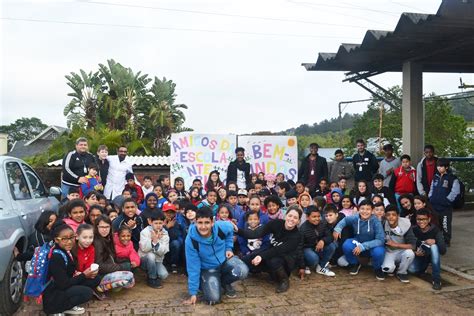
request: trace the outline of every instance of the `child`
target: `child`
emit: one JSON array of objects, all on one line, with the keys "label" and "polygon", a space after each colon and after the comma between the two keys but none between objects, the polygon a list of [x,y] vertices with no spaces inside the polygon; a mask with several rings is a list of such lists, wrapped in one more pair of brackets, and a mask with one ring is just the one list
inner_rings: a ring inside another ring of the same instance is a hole
[{"label": "child", "polygon": [[220,173],[216,170],[214,170],[210,172],[209,177],[207,181],[205,187],[205,191],[207,192],[212,191],[216,191],[221,187],[225,187],[220,179]]},{"label": "child", "polygon": [[305,265],[306,265],[305,274],[311,274],[311,267],[319,274],[332,277],[336,274],[330,270],[328,266],[331,259],[335,252],[337,247],[330,232],[325,223],[321,221],[321,213],[319,209],[314,206],[309,206],[307,212],[307,217],[305,222],[298,228],[303,236],[303,254]]},{"label": "child", "polygon": [[411,164],[411,157],[405,154],[401,156],[401,166],[395,169],[390,182],[390,187],[395,196],[396,200],[400,195],[407,194],[415,194],[416,190],[416,170]]},{"label": "child", "polygon": [[88,174],[84,177],[86,178],[86,182],[81,184],[80,187],[80,196],[81,198],[88,194],[90,191],[103,192],[104,187],[103,186],[100,178],[98,175],[98,166],[95,164],[90,164],[88,167]]},{"label": "child", "polygon": [[280,172],[278,174],[277,172],[276,179],[276,183],[280,183],[285,181],[285,177],[284,173]]},{"label": "child", "polygon": [[70,187],[67,193],[67,194],[66,198],[62,199],[60,203],[60,206],[62,206],[66,204],[68,202],[75,199],[79,199],[81,198],[80,193],[80,188],[78,187]]},{"label": "child", "polygon": [[[109,205],[108,209],[107,210],[106,214],[109,218],[112,223],[116,218],[117,218],[119,214],[118,210],[113,206],[115,205]],[[95,223],[90,223],[93,224]]]},{"label": "child", "polygon": [[232,217],[232,219],[236,222],[239,217],[240,219],[241,214],[244,213],[243,209],[237,204],[238,202],[238,196],[237,191],[229,191],[227,201],[229,205]]},{"label": "child", "polygon": [[86,204],[86,210],[89,210],[90,207],[98,204],[98,199],[97,197],[99,193],[95,191],[89,191],[84,197],[84,201]]},{"label": "child", "polygon": [[254,186],[255,192],[258,193],[264,188],[265,184],[266,183],[262,180],[258,179],[255,183]]},{"label": "child", "polygon": [[368,190],[368,185],[366,181],[365,180],[361,180],[357,183],[357,187],[353,192],[352,191],[350,196],[352,201],[354,205],[359,206],[359,204],[363,201],[367,199],[370,199],[371,195]]},{"label": "child", "polygon": [[[307,215],[307,209],[311,204],[312,199],[309,193],[303,192],[305,193],[300,194],[298,198],[298,204],[306,215]],[[303,220],[302,221],[303,223]]]},{"label": "child", "polygon": [[163,193],[163,195],[167,195],[168,191],[171,187],[170,178],[168,175],[160,175],[158,179],[158,184],[162,187]]},{"label": "child", "polygon": [[313,205],[314,205],[321,211],[322,211],[326,204],[327,204],[325,198],[321,196],[314,196],[313,201]]},{"label": "child", "polygon": [[[390,182],[393,176],[394,170],[400,167],[400,160],[392,155],[394,150],[392,144],[385,144],[383,147],[383,152],[384,150],[385,157],[380,163],[378,171],[381,176],[382,174],[382,179],[383,183],[382,186],[388,187],[390,186]],[[394,202],[390,201],[391,205]]]},{"label": "child", "polygon": [[142,268],[146,270],[147,274],[147,285],[153,288],[162,288],[161,281],[167,278],[168,272],[166,268],[163,264],[164,257],[169,251],[169,239],[168,232],[164,229],[165,217],[162,213],[157,213],[148,218],[148,224],[150,225],[143,229],[140,235],[140,245],[139,252]]},{"label": "child", "polygon": [[[262,211],[261,208],[261,202],[259,197],[255,195],[249,199],[249,209],[247,212],[251,211],[258,212],[260,221],[262,225],[266,224],[269,220],[268,214]],[[245,214],[246,213],[242,214],[240,219],[237,220],[237,226],[240,228],[244,228],[246,222],[245,218]]]},{"label": "child", "polygon": [[76,232],[79,225],[86,223],[84,222],[86,211],[86,204],[81,200],[73,200],[67,204],[67,213],[68,217],[63,220],[65,224],[69,225],[73,230],[75,232]]},{"label": "child", "polygon": [[339,179],[338,184],[339,190],[340,188],[343,194],[343,195],[347,195],[348,191],[347,184],[347,178],[343,176],[342,175]]},{"label": "child", "polygon": [[144,199],[144,194],[142,189],[140,185],[138,185],[135,181],[135,177],[133,173],[127,173],[125,178],[127,183],[125,186],[125,189],[129,189],[131,192],[131,196],[139,206],[142,203]]},{"label": "child", "polygon": [[163,207],[163,212],[165,216],[164,226],[168,233],[169,237],[169,251],[166,257],[166,261],[171,265],[171,269],[173,274],[178,273],[178,265],[181,260],[182,251],[184,243],[184,234],[185,228],[177,221],[176,214],[176,208],[174,204],[166,203]]},{"label": "child", "polygon": [[288,205],[287,204],[287,202],[286,193],[291,190],[289,184],[286,182],[279,182],[276,186],[276,188],[277,194],[281,201],[284,206]]},{"label": "child", "polygon": [[375,195],[381,195],[384,200],[384,205],[386,206],[389,204],[396,204],[396,200],[392,190],[388,187],[384,186],[384,179],[382,175],[380,174],[375,174],[373,178],[373,183],[372,194]]},{"label": "child", "polygon": [[276,196],[275,183],[276,178],[275,174],[270,173],[266,173],[268,174],[265,174],[264,179],[266,183],[266,188],[270,191],[272,195],[275,194]]},{"label": "child", "polygon": [[191,191],[191,188],[196,187],[199,189],[199,195],[202,196],[203,194],[203,187],[201,179],[197,178],[195,178],[192,183],[192,185],[190,189]]},{"label": "child", "polygon": [[161,209],[157,208],[158,196],[157,196],[154,192],[147,194],[144,202],[145,206],[144,210],[139,214],[142,219],[144,227],[148,226],[147,218],[153,213],[161,211],[159,210]]},{"label": "child", "polygon": [[334,189],[338,188],[338,183],[336,182],[331,182],[329,187],[329,191],[324,197],[327,203],[333,203],[332,198],[332,193]]},{"label": "child", "polygon": [[100,205],[105,211],[105,209],[109,204],[107,199],[103,194],[99,193],[97,195],[97,204]]},{"label": "child", "polygon": [[184,206],[184,212],[183,216],[179,216],[176,220],[180,220],[180,224],[182,225],[184,231],[184,235],[187,236],[188,231],[191,224],[195,222],[196,217],[197,207],[192,204],[189,203]]},{"label": "child", "polygon": [[93,289],[98,285],[100,280],[97,276],[98,271],[93,271],[89,268],[78,274],[74,275],[76,268],[76,263],[70,253],[73,248],[75,239],[75,232],[67,225],[60,221],[54,224],[52,230],[52,237],[55,243],[54,249],[48,267],[48,279],[53,279],[55,282],[49,282],[43,293],[43,311],[47,314],[63,313],[70,314],[81,314],[85,312],[84,308],[78,306],[91,300],[93,293]]},{"label": "child", "polygon": [[131,268],[135,268],[140,266],[140,258],[136,250],[135,250],[131,241],[132,231],[128,226],[122,225],[114,235],[114,243],[116,256],[118,261],[130,261]]},{"label": "child", "polygon": [[[256,251],[261,251],[265,250],[269,248],[269,235],[265,235],[263,238],[253,239],[248,239],[238,235],[237,239],[239,244],[239,247],[242,257],[248,259]],[[254,211],[250,211],[245,214],[245,223],[247,223],[243,226],[247,229],[254,230],[261,226],[260,220],[259,213]]]},{"label": "child", "polygon": [[413,196],[409,194],[404,194],[399,197],[399,204],[401,207],[400,216],[406,218],[410,219],[412,225],[416,225],[416,210],[414,206]]},{"label": "child", "polygon": [[143,221],[141,217],[137,215],[137,209],[138,211],[137,205],[134,199],[130,198],[124,200],[122,209],[122,213],[113,221],[113,227],[114,231],[118,231],[121,226],[124,225],[128,226],[132,231],[132,235],[131,239],[133,243],[135,250],[138,250],[139,244],[140,233],[144,226]]},{"label": "child", "polygon": [[[385,214],[386,212],[384,204],[381,202],[377,202],[379,203],[374,203],[374,207],[373,214],[382,224],[385,218]],[[391,209],[390,206],[392,205],[390,205],[386,207],[388,208],[386,209]]]},{"label": "child", "polygon": [[[178,201],[178,195],[175,189],[171,188],[168,190],[167,197],[167,202],[171,203],[171,204],[177,201]],[[160,207],[163,208],[163,207],[164,206]],[[163,204],[164,205],[166,202]]]},{"label": "child", "polygon": [[217,203],[217,195],[216,191],[212,190],[208,190],[210,191],[207,191],[206,199],[201,202],[197,207],[199,209],[203,207],[209,207],[213,212],[214,216],[216,215],[218,207]]},{"label": "child", "polygon": [[190,197],[190,200],[192,204],[196,206],[202,201],[202,197],[200,193],[200,189],[197,187],[192,187],[189,193]]},{"label": "child", "polygon": [[438,227],[439,227],[439,222],[438,217],[434,211],[431,205],[431,204],[426,196],[422,196],[418,195],[413,198],[414,206],[415,210],[417,211],[421,209],[426,209],[430,211],[431,215],[430,224],[434,225]]},{"label": "child", "polygon": [[384,233],[385,231],[385,245],[386,251],[382,267],[384,273],[392,274],[397,267],[397,278],[403,283],[409,283],[407,271],[415,257],[414,249],[416,249],[416,238],[411,227],[411,223],[408,219],[399,217],[397,208],[393,205],[392,207],[387,207],[385,214]]},{"label": "child", "polygon": [[347,196],[344,196],[341,201],[342,210],[341,208],[340,212],[342,213],[346,216],[349,216],[356,215],[358,211],[357,210],[357,209],[352,202],[351,198]]},{"label": "child", "polygon": [[[248,199],[248,195],[247,190],[243,189],[239,189],[237,196],[238,200],[238,206],[244,211],[242,212],[247,212],[248,210],[248,204],[247,206]],[[234,217],[237,218],[238,220],[238,217]]]},{"label": "child", "polygon": [[305,186],[303,182],[301,181],[297,181],[295,185],[295,189],[296,191],[298,196],[302,194],[304,191],[305,193]]},{"label": "child", "polygon": [[77,243],[71,252],[75,258],[76,264],[76,271],[80,273],[84,272],[87,269],[95,262],[95,250],[93,245],[94,237],[93,226],[89,224],[81,224],[78,228],[76,234],[76,239]]},{"label": "child", "polygon": [[286,198],[286,203],[287,207],[289,207],[298,203],[298,195],[296,191],[294,190],[289,190],[291,191],[286,192],[285,196]]},{"label": "child", "polygon": [[216,215],[216,221],[220,220],[223,221],[232,221],[232,214],[230,210],[230,206],[227,204],[223,204],[219,205],[218,211]]},{"label": "child", "polygon": [[163,192],[163,188],[162,186],[158,184],[159,185],[155,185],[153,191],[157,196],[158,197],[157,204],[157,208],[161,209],[163,204],[166,202],[167,202],[167,200],[164,196]]},{"label": "child", "polygon": [[94,205],[89,208],[89,212],[85,221],[87,223],[92,225],[98,217],[104,213],[104,209],[99,205]]},{"label": "child", "polygon": [[326,199],[331,201],[332,202],[327,202],[333,204],[338,208],[338,210],[342,209],[341,201],[344,196],[342,190],[339,188],[337,187],[331,190],[330,199]]},{"label": "child", "polygon": [[217,199],[217,204],[221,204],[226,202],[227,198],[227,190],[223,187],[222,187],[218,189],[217,194],[218,192]]},{"label": "child", "polygon": [[153,186],[152,178],[149,176],[144,176],[143,181],[142,190],[145,197],[148,193],[154,192],[153,191],[154,187]]},{"label": "child", "polygon": [[271,195],[267,197],[266,197],[264,201],[265,208],[267,209],[267,213],[269,218],[269,220],[279,219],[283,219],[284,218],[284,214],[282,210],[283,205],[277,195]]},{"label": "child", "polygon": [[430,201],[435,211],[437,212],[439,220],[447,246],[448,246],[449,248],[452,234],[452,220],[453,204],[456,198],[461,194],[460,183],[456,176],[449,171],[450,163],[446,158],[439,158],[437,164],[437,172],[431,184],[431,188],[429,194]]},{"label": "child", "polygon": [[177,196],[178,201],[185,199],[189,196],[185,190],[184,178],[178,177],[174,179],[174,189],[176,190]]},{"label": "child", "polygon": [[[324,212],[328,231],[329,234],[333,235],[334,229],[339,222],[345,217],[344,213],[338,212],[336,207],[332,204],[327,204],[323,210],[323,214]],[[346,239],[353,235],[350,227],[345,227],[342,231],[341,237],[339,242],[333,240],[334,244],[336,245],[336,249],[330,261],[333,263],[337,263],[341,266],[347,266],[348,264],[343,255],[342,245]],[[344,259],[340,262],[340,258]]]},{"label": "child", "polygon": [[228,181],[226,187],[227,191],[233,191],[237,192],[239,188],[238,187],[236,182],[232,181]]},{"label": "child", "polygon": [[350,275],[357,275],[360,269],[359,256],[367,256],[372,258],[372,264],[377,280],[384,280],[385,276],[381,268],[384,259],[385,251],[384,245],[385,239],[383,228],[381,222],[372,215],[373,205],[371,201],[367,199],[362,201],[359,205],[359,215],[345,217],[337,224],[334,230],[334,239],[336,240],[341,237],[342,229],[347,226],[351,226],[355,236],[346,240],[343,244],[343,250],[345,258],[350,265]]},{"label": "child", "polygon": [[328,180],[325,178],[321,178],[318,186],[315,191],[315,196],[321,196],[323,197],[327,195],[330,191],[328,187]]},{"label": "child", "polygon": [[122,191],[122,196],[123,200],[126,199],[132,198],[132,190],[129,188],[124,188]]},{"label": "child", "polygon": [[444,255],[446,252],[446,246],[443,234],[436,226],[430,223],[431,213],[425,209],[421,209],[417,211],[416,220],[417,224],[413,229],[414,234],[417,238],[416,245],[415,259],[409,269],[410,273],[420,274],[425,272],[431,262],[432,268],[432,281],[434,290],[441,290],[442,287],[440,274],[441,270],[440,255]]}]

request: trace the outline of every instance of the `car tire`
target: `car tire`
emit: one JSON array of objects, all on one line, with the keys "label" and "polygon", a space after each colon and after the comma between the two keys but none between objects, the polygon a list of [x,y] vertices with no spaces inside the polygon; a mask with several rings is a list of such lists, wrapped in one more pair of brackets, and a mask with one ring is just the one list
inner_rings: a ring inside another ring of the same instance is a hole
[{"label": "car tire", "polygon": [[2,282],[0,282],[0,315],[11,315],[17,311],[20,306],[22,302],[24,281],[23,274],[24,272],[22,264],[15,259],[12,255],[9,261],[6,271],[5,275]]}]

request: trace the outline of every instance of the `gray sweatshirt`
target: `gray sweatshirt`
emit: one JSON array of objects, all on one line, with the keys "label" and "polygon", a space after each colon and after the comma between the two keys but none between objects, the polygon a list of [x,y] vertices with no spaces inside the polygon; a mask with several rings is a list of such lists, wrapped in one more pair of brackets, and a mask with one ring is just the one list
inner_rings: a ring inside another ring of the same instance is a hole
[{"label": "gray sweatshirt", "polygon": [[158,240],[156,244],[152,243],[151,236],[151,231],[154,229],[150,226],[148,226],[142,230],[140,234],[139,249],[138,253],[141,258],[151,252],[155,254],[155,262],[163,262],[165,254],[169,252],[169,236],[167,231],[163,227],[162,231],[162,237]]},{"label": "gray sweatshirt", "polygon": [[[399,158],[394,157],[396,158],[388,162],[385,157],[381,162],[380,161],[378,173],[382,174],[384,177],[383,185],[387,187],[391,186],[390,185],[390,182],[393,174],[393,170],[394,170],[399,167],[400,167],[401,163],[399,159]],[[392,173],[391,174],[387,176],[387,171],[389,170],[392,169]]]},{"label": "gray sweatshirt", "polygon": [[[415,236],[411,227],[411,223],[409,219],[400,217],[398,220],[398,224],[396,228],[391,228],[388,222],[389,221],[385,221],[384,226],[385,240],[392,240],[397,243],[407,244],[411,244],[413,249],[415,249],[417,240],[416,236]],[[386,252],[396,252],[403,249],[394,248],[386,246]]]}]

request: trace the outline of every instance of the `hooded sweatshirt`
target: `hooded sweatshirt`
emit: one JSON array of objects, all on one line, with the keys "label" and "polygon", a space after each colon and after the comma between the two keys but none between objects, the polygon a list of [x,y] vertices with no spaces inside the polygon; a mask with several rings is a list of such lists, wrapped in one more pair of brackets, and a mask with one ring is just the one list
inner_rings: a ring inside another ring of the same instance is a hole
[{"label": "hooded sweatshirt", "polygon": [[168,232],[164,228],[161,230],[162,234],[161,238],[157,242],[156,244],[153,243],[151,237],[151,233],[153,229],[151,226],[148,226],[142,230],[140,236],[140,246],[138,254],[142,257],[151,252],[155,254],[155,262],[163,262],[164,257],[169,251],[169,239]]},{"label": "hooded sweatshirt", "polygon": [[85,223],[84,221],[80,222],[80,223],[70,218],[66,218],[62,220],[64,221],[63,222],[67,224],[68,226],[72,228],[75,233],[80,225]]},{"label": "hooded sweatshirt", "polygon": [[[187,265],[186,265],[188,276],[188,290],[190,295],[196,295],[199,289],[201,270],[215,269],[221,266],[226,260],[226,251],[233,251],[233,227],[231,223],[223,221],[216,221],[212,228],[212,232],[210,237],[202,237],[194,224],[191,224],[188,234],[185,241],[185,252]],[[219,236],[219,230],[224,233],[225,238],[221,239]],[[198,243],[199,249],[194,248],[193,240]]]},{"label": "hooded sweatshirt", "polygon": [[335,232],[341,233],[344,227],[349,226],[353,229],[354,239],[361,243],[362,251],[370,250],[370,249],[384,245],[385,241],[384,231],[381,222],[373,214],[366,220],[361,219],[359,215],[354,215],[352,216],[348,216],[343,219],[338,223],[334,229]]},{"label": "hooded sweatshirt", "polygon": [[[391,228],[388,222],[389,221],[385,221],[384,226],[384,231],[386,240],[392,240],[397,243],[406,244],[411,244],[413,249],[415,249],[417,240],[415,236],[411,227],[411,223],[409,219],[405,218],[399,217],[397,226],[395,228]],[[387,252],[396,252],[404,249],[402,249],[386,246]]]},{"label": "hooded sweatshirt", "polygon": [[447,250],[445,241],[443,235],[442,231],[437,227],[434,225],[430,224],[430,225],[429,229],[425,232],[422,231],[419,227],[420,226],[415,226],[413,229],[414,235],[415,235],[417,239],[416,244],[417,247],[420,247],[425,240],[430,239],[434,239],[438,248],[440,254],[443,255],[445,254]]},{"label": "hooded sweatshirt", "polygon": [[122,213],[112,222],[113,230],[114,231],[118,231],[119,228],[130,220],[132,219],[136,222],[136,226],[135,227],[131,227],[132,231],[132,237],[131,239],[133,243],[135,250],[138,250],[140,238],[140,233],[144,226],[142,217],[135,215],[134,217],[130,218],[123,213]]},{"label": "hooded sweatshirt", "polygon": [[114,236],[114,243],[116,255],[117,259],[129,259],[131,263],[132,262],[135,263],[135,266],[140,266],[140,258],[137,253],[133,246],[133,242],[130,242],[126,245],[124,245],[120,242],[119,237],[117,233],[115,233]]}]

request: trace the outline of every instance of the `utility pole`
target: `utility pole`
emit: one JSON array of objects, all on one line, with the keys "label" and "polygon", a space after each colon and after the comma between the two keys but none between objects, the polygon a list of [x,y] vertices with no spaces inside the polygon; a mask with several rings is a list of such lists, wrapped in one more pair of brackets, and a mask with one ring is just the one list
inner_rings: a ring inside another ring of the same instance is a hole
[{"label": "utility pole", "polygon": [[[372,101],[372,99],[364,99],[360,100],[344,101],[339,102],[338,107],[339,117],[338,115],[339,123],[339,132],[340,130],[339,145],[341,149],[343,145],[342,142],[343,137],[342,136],[343,127],[342,118],[342,113],[345,109],[347,105],[348,104],[361,102],[365,102]],[[346,105],[343,109],[342,106],[344,104]]]},{"label": "utility pole", "polygon": [[382,134],[383,122],[384,104],[381,100],[379,103],[379,152],[383,151],[382,150]]}]

